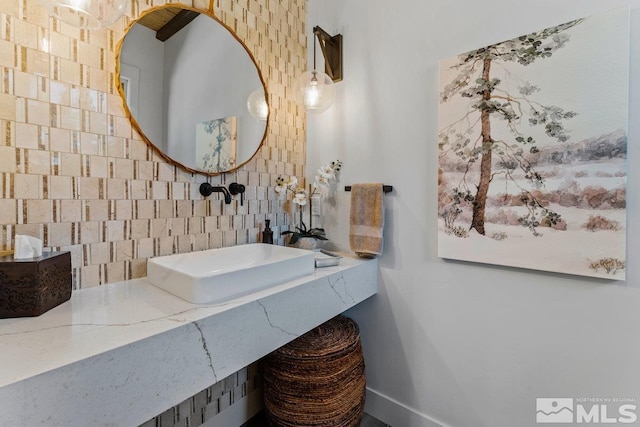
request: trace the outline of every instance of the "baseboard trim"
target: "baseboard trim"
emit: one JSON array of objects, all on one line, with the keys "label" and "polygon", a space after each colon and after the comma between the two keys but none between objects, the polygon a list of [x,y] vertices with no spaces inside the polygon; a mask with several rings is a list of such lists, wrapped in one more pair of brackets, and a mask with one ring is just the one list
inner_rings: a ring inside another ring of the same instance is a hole
[{"label": "baseboard trim", "polygon": [[374,417],[393,427],[450,427],[450,426],[403,404],[388,396],[367,387],[366,404],[365,411]]}]

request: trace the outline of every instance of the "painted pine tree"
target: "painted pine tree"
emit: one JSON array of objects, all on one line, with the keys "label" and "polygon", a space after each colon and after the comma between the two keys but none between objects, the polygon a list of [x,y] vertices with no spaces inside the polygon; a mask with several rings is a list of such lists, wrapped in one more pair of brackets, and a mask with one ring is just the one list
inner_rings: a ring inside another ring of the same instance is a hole
[{"label": "painted pine tree", "polygon": [[[501,63],[516,63],[525,66],[550,57],[570,40],[565,31],[583,21],[577,20],[469,52],[458,57],[458,63],[452,67],[459,73],[453,81],[445,87],[441,95],[441,102],[445,103],[455,97],[468,98],[468,106],[465,115],[441,130],[439,144],[441,156],[453,154],[462,161],[466,169],[462,179],[448,196],[451,203],[442,215],[450,232],[457,215],[461,212],[460,205],[470,203],[473,209],[470,229],[475,229],[480,235],[485,235],[485,216],[488,193],[493,177],[500,173],[519,187],[522,204],[527,207],[527,213],[519,219],[520,223],[531,230],[534,235],[541,235],[535,230],[540,224],[555,225],[560,221],[560,215],[542,206],[532,189],[539,188],[544,184],[544,179],[527,158],[527,153],[538,153],[537,140],[526,132],[523,119],[530,125],[543,127],[546,135],[561,142],[567,141],[570,137],[562,122],[573,117],[577,114],[554,105],[544,105],[531,99],[531,95],[539,90],[536,86],[524,81],[518,81],[518,93],[510,93],[499,78],[492,77],[492,68]],[[491,127],[497,121],[504,121],[509,131],[509,138],[495,138]],[[525,188],[518,185],[511,175],[517,169],[521,169],[532,188]],[[479,167],[479,177],[475,183],[468,182],[474,174],[470,172]],[[518,80],[514,75],[506,74],[511,78]]]}]

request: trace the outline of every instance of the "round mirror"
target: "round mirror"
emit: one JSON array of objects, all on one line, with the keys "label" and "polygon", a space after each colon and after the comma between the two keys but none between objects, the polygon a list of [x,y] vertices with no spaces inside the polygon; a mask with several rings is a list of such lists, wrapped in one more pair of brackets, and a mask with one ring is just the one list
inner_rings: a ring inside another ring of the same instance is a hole
[{"label": "round mirror", "polygon": [[227,172],[237,169],[253,157],[266,137],[268,117],[249,112],[248,98],[258,90],[266,103],[267,93],[263,78],[252,55],[231,30],[206,11],[192,9],[183,5],[166,5],[148,10],[138,19],[131,24],[119,45],[117,56],[118,89],[124,100],[132,124],[146,141],[154,146],[168,159],[190,171],[211,174]]}]

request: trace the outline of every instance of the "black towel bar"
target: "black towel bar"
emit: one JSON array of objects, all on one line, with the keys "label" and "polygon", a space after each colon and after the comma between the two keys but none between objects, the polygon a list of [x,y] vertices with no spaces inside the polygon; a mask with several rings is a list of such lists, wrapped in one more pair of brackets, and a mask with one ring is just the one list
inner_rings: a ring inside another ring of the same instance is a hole
[{"label": "black towel bar", "polygon": [[[383,191],[384,193],[388,193],[393,191],[393,186],[389,185],[383,185]],[[352,186],[345,186],[345,190],[346,192],[350,192],[352,188]]]}]

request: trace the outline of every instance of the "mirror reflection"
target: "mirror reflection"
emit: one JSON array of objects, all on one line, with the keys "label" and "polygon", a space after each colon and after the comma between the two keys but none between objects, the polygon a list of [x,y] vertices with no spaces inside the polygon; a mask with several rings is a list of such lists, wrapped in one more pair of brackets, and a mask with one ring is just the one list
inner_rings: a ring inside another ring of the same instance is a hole
[{"label": "mirror reflection", "polygon": [[265,88],[255,62],[243,44],[224,26],[211,16],[182,7],[164,6],[153,10],[143,16],[130,27],[123,39],[118,56],[120,88],[133,123],[145,138],[172,160],[189,170],[213,174],[234,170],[251,159],[260,146],[265,136],[267,122],[265,117],[255,117],[250,114],[247,105],[249,96],[257,90],[264,98]]}]

